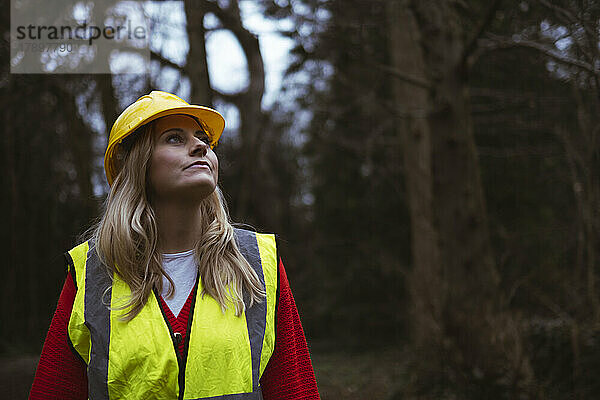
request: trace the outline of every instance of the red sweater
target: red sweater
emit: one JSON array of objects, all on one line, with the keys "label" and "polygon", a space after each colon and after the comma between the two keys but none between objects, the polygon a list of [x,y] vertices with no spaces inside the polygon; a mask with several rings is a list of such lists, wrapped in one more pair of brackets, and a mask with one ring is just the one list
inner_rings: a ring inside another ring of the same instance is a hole
[{"label": "red sweater", "polygon": [[[275,349],[261,378],[260,382],[265,400],[319,399],[315,378],[305,338],[298,313],[281,259],[279,265],[279,296],[277,304],[276,336]],[[67,341],[67,328],[76,292],[70,273],[66,279],[58,303],[42,352],[30,394],[29,399],[45,399],[80,400],[87,399],[87,377],[85,364],[74,354]],[[178,316],[174,316],[161,298],[160,300],[166,312],[167,318],[173,329],[185,335],[185,330],[189,313],[190,297]]]}]

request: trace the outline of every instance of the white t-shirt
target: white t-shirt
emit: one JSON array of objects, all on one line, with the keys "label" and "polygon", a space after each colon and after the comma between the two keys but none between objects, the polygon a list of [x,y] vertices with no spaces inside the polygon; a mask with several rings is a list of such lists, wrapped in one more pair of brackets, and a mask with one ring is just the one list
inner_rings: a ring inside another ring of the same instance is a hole
[{"label": "white t-shirt", "polygon": [[167,298],[167,293],[170,286],[169,281],[163,276],[163,283],[162,296],[169,308],[176,317],[178,316],[196,282],[198,271],[194,255],[194,249],[178,253],[167,253],[163,254],[163,268],[173,281],[175,286],[174,296],[171,299]]}]

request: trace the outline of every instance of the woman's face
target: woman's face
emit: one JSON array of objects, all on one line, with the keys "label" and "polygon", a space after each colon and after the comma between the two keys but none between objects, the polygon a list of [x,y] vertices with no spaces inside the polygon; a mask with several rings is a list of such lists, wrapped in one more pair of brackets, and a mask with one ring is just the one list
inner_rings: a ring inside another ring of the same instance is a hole
[{"label": "woman's face", "polygon": [[157,119],[154,123],[153,131],[155,141],[148,171],[148,179],[153,197],[158,201],[182,199],[193,201],[203,199],[214,191],[218,181],[218,158],[210,146],[210,141],[203,129],[194,118],[184,115],[171,115]]}]

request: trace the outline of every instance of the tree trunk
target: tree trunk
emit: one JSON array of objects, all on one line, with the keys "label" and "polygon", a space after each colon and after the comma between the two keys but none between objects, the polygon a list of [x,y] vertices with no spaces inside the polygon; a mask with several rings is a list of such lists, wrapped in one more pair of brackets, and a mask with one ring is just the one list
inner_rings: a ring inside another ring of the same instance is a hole
[{"label": "tree trunk", "polygon": [[106,129],[106,138],[108,142],[109,134],[113,124],[116,120],[118,116],[118,103],[114,91],[112,80],[112,75],[105,74],[97,76],[96,80],[99,88],[101,98],[102,108]]},{"label": "tree trunk", "polygon": [[[5,248],[6,256],[5,262],[8,267],[3,278],[3,284],[2,291],[4,304],[13,304],[15,298],[17,298],[18,278],[17,273],[19,269],[14,267],[18,265],[19,259],[19,247],[24,229],[19,223],[20,216],[21,202],[18,183],[19,183],[18,168],[16,158],[18,150],[17,144],[18,142],[17,137],[9,132],[16,131],[17,126],[11,113],[11,108],[8,104],[3,110],[3,127],[6,133],[3,135],[4,159],[6,190],[7,191],[5,203],[8,207],[8,221],[7,222],[9,227],[8,244]],[[3,307],[3,321],[10,321],[15,320],[17,316],[15,308],[11,307]],[[9,93],[14,93],[15,79],[9,79]]]},{"label": "tree trunk", "polygon": [[[411,232],[414,269],[409,283],[415,312],[412,321],[415,347],[418,352],[419,378],[427,390],[455,388],[461,396],[473,393],[491,395],[495,392],[492,384],[504,379],[518,389],[529,372],[520,339],[520,328],[508,311],[501,308],[499,281],[489,237],[484,199],[470,113],[463,53],[465,46],[458,16],[449,2],[428,1],[396,2],[389,4],[389,27],[393,66],[397,73],[411,78],[394,82],[394,92],[398,111],[407,115],[398,124],[403,139],[406,180],[411,212]],[[426,82],[425,91],[416,82]]]},{"label": "tree trunk", "polygon": [[[445,290],[442,284],[438,237],[434,224],[432,189],[433,185],[431,151],[431,133],[425,116],[428,105],[427,90],[412,83],[394,79],[393,88],[396,116],[396,128],[401,139],[405,174],[405,179],[409,202],[411,226],[411,245],[413,268],[408,284],[412,300],[412,338],[420,352],[429,349],[436,353],[435,347],[441,346],[442,333],[440,329],[441,313]],[[393,68],[404,75],[424,81],[424,63],[419,34],[413,13],[406,6],[405,1],[399,0],[388,3],[387,8],[391,58]]]},{"label": "tree trunk", "polygon": [[238,0],[231,0],[227,8],[222,8],[212,2],[207,2],[208,11],[213,12],[221,21],[224,27],[232,32],[240,43],[248,64],[249,86],[244,92],[231,96],[227,96],[227,99],[235,104],[240,114],[240,131],[241,141],[239,170],[240,174],[240,184],[237,191],[234,195],[236,203],[235,214],[237,218],[247,219],[249,210],[253,203],[252,193],[259,193],[256,189],[262,179],[260,171],[261,167],[257,162],[264,158],[259,155],[262,131],[264,126],[264,116],[261,109],[262,98],[264,94],[265,80],[264,66],[258,38],[244,27],[241,18]]},{"label": "tree trunk", "polygon": [[186,18],[186,28],[188,36],[189,46],[189,50],[186,63],[184,70],[191,82],[191,103],[212,106],[212,96],[209,77],[206,52],[205,31],[203,23],[205,12],[204,1],[199,1],[185,0],[184,3]]}]

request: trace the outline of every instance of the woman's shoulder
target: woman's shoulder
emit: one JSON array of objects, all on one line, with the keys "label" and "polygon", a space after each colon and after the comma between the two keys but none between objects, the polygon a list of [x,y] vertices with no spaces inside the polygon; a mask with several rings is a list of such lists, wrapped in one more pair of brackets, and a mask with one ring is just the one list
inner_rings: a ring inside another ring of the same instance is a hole
[{"label": "woman's shoulder", "polygon": [[65,253],[65,256],[70,264],[75,264],[86,259],[91,246],[91,240],[85,240],[72,248]]},{"label": "woman's shoulder", "polygon": [[236,238],[238,244],[243,244],[243,242],[258,242],[259,248],[261,244],[270,245],[276,248],[276,244],[278,235],[274,233],[268,232],[260,232],[251,225],[241,224],[234,224],[234,230]]},{"label": "woman's shoulder", "polygon": [[233,227],[235,232],[237,233],[239,232],[247,234],[271,235],[273,235],[277,236],[277,234],[273,232],[260,230],[255,227],[252,225],[244,223],[239,223],[235,222],[231,224]]}]

